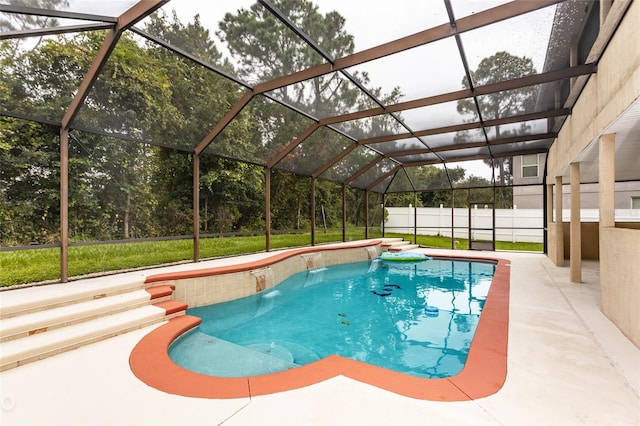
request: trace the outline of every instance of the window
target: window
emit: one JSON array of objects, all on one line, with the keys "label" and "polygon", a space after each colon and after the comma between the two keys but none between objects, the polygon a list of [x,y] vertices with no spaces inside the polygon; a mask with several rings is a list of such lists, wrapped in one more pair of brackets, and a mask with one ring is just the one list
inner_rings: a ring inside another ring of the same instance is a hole
[{"label": "window", "polygon": [[538,154],[531,154],[529,155],[522,155],[522,177],[538,177]]},{"label": "window", "polygon": [[631,197],[631,209],[640,209],[640,197]]}]

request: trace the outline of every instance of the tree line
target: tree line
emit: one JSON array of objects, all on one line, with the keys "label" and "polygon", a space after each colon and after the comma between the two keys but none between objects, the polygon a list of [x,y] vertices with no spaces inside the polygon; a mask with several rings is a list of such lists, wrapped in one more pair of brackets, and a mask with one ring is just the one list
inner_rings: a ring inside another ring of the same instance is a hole
[{"label": "tree line", "polygon": [[[245,88],[202,65],[208,64],[243,81],[259,82],[319,64],[318,54],[292,34],[278,30],[275,21],[257,5],[225,16],[217,34],[237,61],[223,57],[198,15],[185,25],[175,14],[154,13],[143,30],[196,57],[200,64],[134,33],[123,33],[74,120],[69,142],[69,228],[71,241],[126,239],[192,234],[193,226],[193,149],[240,98]],[[55,124],[61,119],[105,37],[104,30],[51,37],[0,41],[0,65],[4,71],[0,81],[0,110],[11,111],[13,116],[0,116],[0,246],[55,242],[59,241],[60,129]],[[265,230],[265,169],[261,164],[310,125],[310,119],[262,96],[253,101],[222,131],[200,157],[200,228],[206,233],[248,232]],[[271,227],[276,230],[309,229],[311,178],[299,176],[346,143],[341,135],[328,131],[320,134],[323,144],[301,144],[271,176]],[[362,97],[360,91],[330,74],[268,94],[317,118],[352,109],[372,107],[372,99]],[[335,58],[354,53],[353,37],[344,30],[345,19],[335,12],[323,14],[307,0],[279,0],[277,6],[301,21],[296,23]],[[316,219],[321,226],[340,227],[342,220],[342,185],[320,179],[316,183]],[[491,183],[466,175],[463,168],[419,167],[414,178],[448,184],[486,186]],[[347,216],[350,226],[365,226],[364,191],[347,187]],[[367,135],[381,130],[392,131],[397,124],[384,116],[373,117],[349,130]],[[419,205],[454,204],[451,190],[419,194]],[[370,224],[380,224],[382,196],[373,193],[369,198]],[[45,25],[16,15],[15,21],[0,21],[3,30]],[[406,205],[415,201],[413,193],[387,195],[386,205]],[[374,88],[372,92],[384,102],[395,103],[403,96],[398,87],[388,94]],[[357,161],[342,166],[347,177],[357,170]],[[455,205],[466,203],[469,191],[455,195]],[[66,0],[41,0],[49,7],[64,6]],[[353,77],[367,86],[367,73],[356,73]],[[473,195],[486,201],[493,190],[484,195]],[[38,122],[18,117],[38,117]]]}]

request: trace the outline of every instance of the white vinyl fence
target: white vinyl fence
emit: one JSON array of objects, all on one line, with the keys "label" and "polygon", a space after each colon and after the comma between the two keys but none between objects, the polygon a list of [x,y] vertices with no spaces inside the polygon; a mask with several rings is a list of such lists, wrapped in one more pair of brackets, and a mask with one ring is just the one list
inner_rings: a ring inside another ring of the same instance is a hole
[{"label": "white vinyl fence", "polygon": [[[390,232],[414,234],[414,221],[417,228],[417,234],[424,235],[438,235],[451,237],[452,231],[452,218],[454,225],[454,238],[469,238],[469,208],[453,208],[453,219],[451,208],[428,208],[420,207],[416,209],[411,207],[386,207],[388,214],[384,229]],[[495,209],[496,241],[525,242],[543,243],[543,209]],[[492,209],[478,205],[471,209],[472,240],[492,240]],[[624,209],[616,209],[616,221],[623,222],[635,222],[640,221],[640,210]],[[581,222],[598,222],[599,213],[598,209],[582,209],[581,214]],[[563,212],[563,221],[570,222],[570,210],[566,208]]]}]

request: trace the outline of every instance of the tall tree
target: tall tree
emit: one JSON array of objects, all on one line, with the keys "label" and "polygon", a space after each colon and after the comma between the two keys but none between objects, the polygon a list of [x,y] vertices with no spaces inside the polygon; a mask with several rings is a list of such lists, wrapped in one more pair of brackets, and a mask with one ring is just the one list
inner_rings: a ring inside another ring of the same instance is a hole
[{"label": "tall tree", "polygon": [[[164,139],[178,142],[191,151],[216,124],[241,95],[240,89],[235,83],[192,61],[181,57],[162,47],[149,43],[148,48],[152,55],[158,59],[171,77],[172,89],[170,103],[181,113],[181,119],[165,130]],[[205,231],[228,232],[242,228],[258,228],[262,227],[260,206],[263,187],[255,169],[247,165],[210,155],[205,151],[200,160],[201,219]],[[161,148],[155,178],[160,210],[167,215],[165,219],[175,232],[182,227],[182,233],[189,232],[185,225],[191,222],[182,215],[192,215],[192,181],[193,157],[168,148]],[[174,11],[170,16],[159,11],[152,16],[145,30],[192,54],[201,60],[219,68],[228,68],[229,64],[224,63],[208,29],[203,26],[197,14],[190,23],[182,23]],[[252,141],[251,127],[242,116],[235,118],[211,145],[216,154],[243,159],[251,158],[257,146]]]},{"label": "tall tree", "polygon": [[0,117],[0,245],[21,245],[33,243],[52,243],[57,241],[57,232],[59,225],[59,131],[54,127],[8,117]]},{"label": "tall tree", "polygon": [[[258,2],[248,8],[227,14],[219,25],[218,35],[227,45],[232,56],[231,62],[237,64],[239,75],[249,83],[259,83],[321,64],[326,60],[310,46],[281,23]],[[269,94],[315,117],[320,118],[372,107],[373,100],[366,96],[340,73],[331,73],[274,90]],[[338,58],[354,53],[354,37],[345,31],[345,18],[336,12],[321,13],[316,4],[306,0],[276,0],[271,3],[280,11],[330,57]],[[257,131],[262,137],[256,140],[256,145],[265,147],[265,153],[272,155],[300,134],[311,122],[302,118],[297,112],[261,101],[255,101],[253,115],[258,124]],[[298,173],[309,172],[300,168],[320,168],[328,158],[329,149],[341,149],[342,136],[329,132],[318,139],[320,143],[303,143],[282,162],[283,168]],[[400,124],[386,115],[361,121],[357,125],[363,129],[357,136],[398,128]],[[291,206],[300,205],[300,201],[309,197],[306,193],[294,193],[294,187],[303,190],[309,185],[289,185],[289,190],[281,195],[293,198],[283,204]],[[390,94],[383,94],[380,88],[370,88],[371,92],[384,102],[395,103],[402,94],[396,87]],[[370,86],[367,74],[354,73],[353,77],[365,86]],[[355,131],[356,125],[345,124],[345,130]],[[291,213],[298,209],[282,208],[282,213]],[[356,154],[368,149],[359,147]],[[282,226],[299,222],[293,220]],[[362,156],[367,157],[367,152],[362,152]],[[357,168],[347,174],[353,174]]]},{"label": "tall tree", "polygon": [[[129,141],[118,141],[81,132],[72,132],[70,143],[70,232],[90,238],[109,239],[118,237],[147,236],[147,222],[149,206],[148,175],[152,158],[143,145]],[[89,129],[137,138],[152,140],[157,139],[166,132],[167,126],[178,114],[170,102],[169,76],[158,65],[158,61],[132,39],[123,35],[89,94],[74,123]],[[21,52],[20,57],[11,63],[10,79],[0,81],[0,95],[4,104],[6,86],[11,95],[7,101],[18,99],[16,110],[51,119],[60,119],[102,42],[105,33],[99,31],[47,39],[31,50]],[[16,155],[17,145],[30,143],[23,132],[22,137],[12,143],[10,154]],[[5,63],[9,63],[9,50],[3,50],[0,55]],[[112,234],[113,224],[117,224],[118,234]],[[57,154],[50,162],[52,167],[57,163]],[[57,211],[56,203],[49,203],[52,211]],[[33,151],[42,153],[46,144]]]},{"label": "tall tree", "polygon": [[[538,86],[528,86],[522,88],[494,93],[477,97],[479,108],[478,110],[473,99],[464,99],[457,102],[457,109],[460,114],[470,117],[469,121],[489,120],[526,113],[533,111],[538,92]],[[514,79],[537,73],[530,58],[516,56],[502,50],[481,61],[476,70],[470,72],[475,87]],[[499,177],[500,185],[504,186],[507,182],[507,171],[505,165],[505,158],[499,158],[490,163],[491,167],[499,168]],[[495,132],[492,136],[497,139],[512,134],[518,134],[526,131],[528,127],[506,131],[501,130],[499,126],[495,126]],[[466,77],[462,77],[462,84],[463,88],[469,88],[470,84]]]}]

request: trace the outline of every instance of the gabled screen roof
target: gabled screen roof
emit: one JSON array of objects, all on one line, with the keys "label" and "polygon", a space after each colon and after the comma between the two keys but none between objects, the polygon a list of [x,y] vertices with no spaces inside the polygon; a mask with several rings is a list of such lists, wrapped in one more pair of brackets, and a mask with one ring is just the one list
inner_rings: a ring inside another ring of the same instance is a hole
[{"label": "gabled screen roof", "polygon": [[[550,0],[526,1],[401,0],[393,2],[353,2],[333,0],[299,1],[270,0],[248,1],[153,0],[135,1],[48,0],[38,1],[0,0],[0,43],[15,43],[15,55],[5,60],[3,79],[23,79],[23,91],[15,96],[0,96],[0,114],[33,120],[194,153],[224,157],[382,193],[446,189],[446,180],[430,181],[428,175],[447,176],[447,168],[462,166],[468,175],[482,176],[487,184],[494,184],[497,160],[518,155],[547,152],[571,108],[570,79],[596,72],[594,63],[569,66],[566,39],[553,40],[554,22],[585,21],[593,2]],[[56,69],[37,61],[30,52],[51,40],[65,46]],[[65,75],[52,75],[55,69]]]}]

